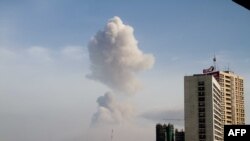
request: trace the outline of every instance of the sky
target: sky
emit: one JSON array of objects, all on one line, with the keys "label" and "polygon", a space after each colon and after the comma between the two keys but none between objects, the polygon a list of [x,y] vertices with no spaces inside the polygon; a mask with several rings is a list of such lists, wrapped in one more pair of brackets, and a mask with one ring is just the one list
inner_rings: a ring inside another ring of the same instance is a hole
[{"label": "sky", "polygon": [[[22,1],[14,0],[0,0],[0,136],[0,140],[7,141],[92,141],[109,140],[113,130],[114,140],[124,141],[129,140],[140,140],[151,141],[155,139],[155,123],[173,122],[177,128],[183,128],[183,121],[170,121],[166,119],[183,119],[184,87],[184,76],[198,73],[202,73],[202,69],[210,67],[213,63],[212,58],[216,54],[217,62],[217,68],[221,70],[229,69],[244,77],[245,93],[246,123],[250,124],[250,95],[250,54],[250,40],[250,12],[244,8],[231,1],[203,0],[176,1],[170,0],[166,1],[154,0],[123,1],[107,0],[26,0]],[[131,35],[138,43],[133,42],[133,46],[142,52],[142,56],[151,55],[152,62],[146,68],[138,68],[131,73],[136,73],[135,77],[141,84],[141,89],[132,94],[123,94],[116,91],[117,87],[113,87],[113,82],[108,83],[97,77],[93,72],[91,65],[97,65],[90,58],[90,46],[99,33],[106,30],[105,28],[115,16],[120,18],[125,26],[133,29]],[[111,110],[113,105],[119,109],[126,110],[122,104],[131,105],[133,113],[129,120],[122,120],[116,123],[101,125],[93,125],[93,119],[100,110],[100,106],[105,105],[105,99],[111,101],[112,105],[106,104]],[[97,79],[89,79],[89,73]],[[115,98],[108,94],[111,90]]]}]

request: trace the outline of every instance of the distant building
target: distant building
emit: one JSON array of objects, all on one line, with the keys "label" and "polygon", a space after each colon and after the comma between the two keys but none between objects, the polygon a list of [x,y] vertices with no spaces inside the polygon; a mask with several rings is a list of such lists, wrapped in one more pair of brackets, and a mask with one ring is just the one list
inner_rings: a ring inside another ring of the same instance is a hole
[{"label": "distant building", "polygon": [[161,125],[162,124],[157,124],[156,127],[156,141],[174,141],[174,126],[171,124],[165,125],[167,124]]},{"label": "distant building", "polygon": [[179,132],[177,128],[175,131],[175,141],[185,141],[185,132],[182,130],[180,131]]},{"label": "distant building", "polygon": [[156,141],[166,141],[166,129],[162,127],[164,126],[160,124],[157,124],[156,127]]},{"label": "distant building", "polygon": [[184,92],[185,98],[184,96],[185,122],[185,140],[188,141],[223,141],[223,135],[222,112],[222,107],[221,102],[222,104],[221,88],[214,76],[201,74],[202,75],[184,76]]}]

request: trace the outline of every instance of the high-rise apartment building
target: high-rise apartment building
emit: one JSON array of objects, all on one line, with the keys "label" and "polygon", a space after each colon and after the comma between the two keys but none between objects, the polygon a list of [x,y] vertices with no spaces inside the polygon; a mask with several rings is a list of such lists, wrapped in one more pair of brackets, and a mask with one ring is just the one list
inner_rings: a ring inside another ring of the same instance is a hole
[{"label": "high-rise apartment building", "polygon": [[219,83],[221,87],[222,103],[222,120],[224,125],[239,124],[245,124],[245,119],[244,100],[244,85],[243,81],[244,81],[242,77],[230,71],[214,71],[216,72],[211,72],[203,75],[213,75]]},{"label": "high-rise apartment building", "polygon": [[215,78],[211,75],[206,75],[200,74],[202,75],[185,76],[184,85],[185,100],[184,104],[185,114],[185,141],[223,141],[223,133],[222,112],[222,107],[221,102],[222,104],[221,88],[219,84]]}]

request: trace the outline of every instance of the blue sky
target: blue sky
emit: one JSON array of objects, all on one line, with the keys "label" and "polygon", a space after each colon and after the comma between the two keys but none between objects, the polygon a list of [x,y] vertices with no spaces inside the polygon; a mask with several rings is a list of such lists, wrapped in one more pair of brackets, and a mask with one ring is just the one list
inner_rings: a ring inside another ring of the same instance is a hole
[{"label": "blue sky", "polygon": [[[219,68],[223,69],[228,66],[234,71],[245,78],[245,87],[246,108],[250,106],[249,98],[250,86],[250,47],[250,40],[250,12],[244,8],[230,1],[204,0],[178,1],[170,0],[166,1],[132,0],[125,1],[105,0],[26,0],[22,1],[14,0],[0,0],[0,115],[4,117],[1,121],[0,139],[8,141],[16,140],[11,134],[16,134],[20,141],[27,141],[39,138],[43,140],[85,140],[92,114],[97,110],[96,98],[104,93],[108,88],[97,82],[90,80],[85,77],[90,71],[87,47],[88,43],[98,30],[102,29],[110,18],[118,16],[127,24],[133,27],[135,36],[139,43],[139,47],[143,52],[153,54],[156,60],[154,68],[139,75],[144,86],[143,90],[129,100],[136,105],[138,115],[152,111],[168,111],[172,109],[178,111],[183,110],[183,76],[195,73],[201,73],[202,69],[212,65],[212,57],[216,54]],[[145,132],[147,135],[146,140],[154,139],[154,123],[163,121],[157,121],[147,121]],[[249,123],[250,109],[246,109],[247,123]],[[145,139],[137,135],[132,139]],[[141,125],[133,129],[141,129]],[[19,132],[19,128],[26,129]],[[29,133],[34,135],[29,137]]]},{"label": "blue sky", "polygon": [[[55,1],[38,1],[1,1],[1,30],[2,44],[12,46],[25,47],[37,45],[52,48],[57,48],[69,45],[86,46],[90,37],[94,35],[97,29],[103,26],[107,20],[116,15],[121,17],[126,23],[133,26],[135,30],[135,34],[140,44],[141,48],[146,51],[152,52],[156,55],[158,62],[165,60],[167,55],[172,54],[177,56],[198,57],[204,56],[204,59],[209,57],[206,52],[210,54],[218,53],[224,51],[231,51],[236,53],[235,57],[241,56],[247,57],[247,52],[245,51],[249,45],[248,39],[249,30],[248,26],[249,22],[249,11],[230,1],[223,2],[209,1],[202,2],[196,1],[192,2],[188,1],[181,2],[175,1],[168,1],[164,2],[158,1],[140,1],[116,2],[111,0],[107,1],[69,1],[65,0]],[[194,53],[198,54],[194,56],[190,55]]]}]

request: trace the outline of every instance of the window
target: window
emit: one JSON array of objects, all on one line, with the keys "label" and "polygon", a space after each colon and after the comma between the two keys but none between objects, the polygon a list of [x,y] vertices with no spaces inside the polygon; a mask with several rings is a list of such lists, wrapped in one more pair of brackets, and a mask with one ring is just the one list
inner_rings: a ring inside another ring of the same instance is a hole
[{"label": "window", "polygon": [[205,96],[205,92],[199,92],[199,94],[198,92],[199,96]]},{"label": "window", "polygon": [[199,135],[200,140],[201,139],[205,139],[207,137],[204,135]]},{"label": "window", "polygon": [[204,107],[205,106],[205,102],[201,101],[199,101],[199,107]]},{"label": "window", "polygon": [[204,81],[199,81],[198,84],[198,86],[203,86],[204,85]]},{"label": "window", "polygon": [[198,90],[201,91],[205,90],[205,87],[198,87]]},{"label": "window", "polygon": [[199,124],[199,128],[205,128],[205,124],[201,124],[203,123]]},{"label": "window", "polygon": [[205,112],[205,108],[199,108],[199,112]]},{"label": "window", "polygon": [[205,117],[205,113],[199,113],[199,119],[201,117]]},{"label": "window", "polygon": [[199,123],[205,123],[205,118],[199,118]]},{"label": "window", "polygon": [[205,98],[203,97],[199,97],[199,101],[205,101]]},{"label": "window", "polygon": [[199,130],[199,134],[205,134],[205,129],[204,128],[200,128]]}]

